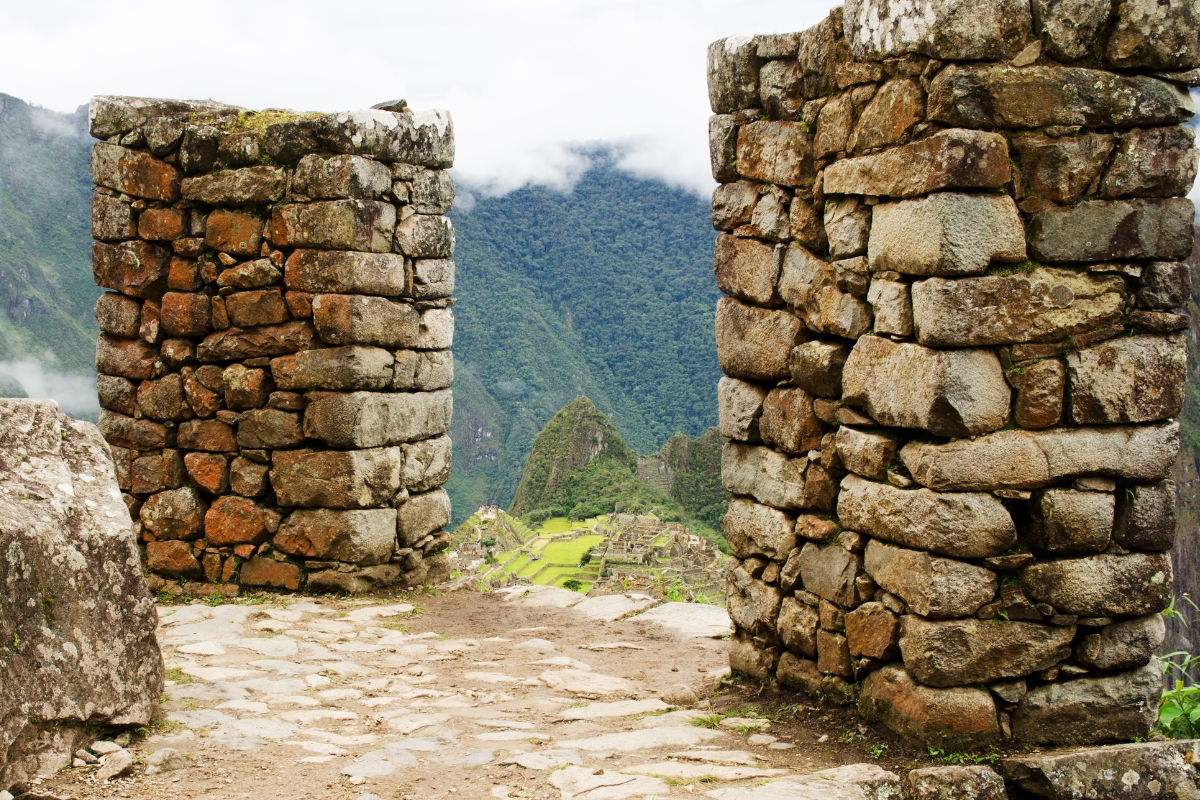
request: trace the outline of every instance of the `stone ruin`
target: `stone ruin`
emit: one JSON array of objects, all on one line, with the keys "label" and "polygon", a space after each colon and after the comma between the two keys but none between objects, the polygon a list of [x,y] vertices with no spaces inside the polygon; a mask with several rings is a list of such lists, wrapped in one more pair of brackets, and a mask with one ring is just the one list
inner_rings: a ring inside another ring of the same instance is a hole
[{"label": "stone ruin", "polygon": [[0,788],[70,766],[72,755],[98,727],[148,725],[163,688],[163,664],[155,632],[159,620],[140,565],[140,555],[106,445],[94,425],[62,416],[53,400],[0,400],[0,615]]},{"label": "stone ruin", "polygon": [[709,47],[710,128],[717,281],[716,339],[723,378],[719,385],[724,487],[734,495],[723,529],[734,554],[727,573],[733,669],[844,704],[910,738],[949,745],[1092,743],[1145,737],[1155,721],[1163,675],[1154,653],[1164,638],[1162,611],[1171,600],[1174,491],[1167,475],[1177,456],[1187,354],[1184,339],[1195,209],[1186,197],[1197,171],[1188,87],[1200,84],[1200,13],[1195,2],[1058,3],[1046,0],[977,0],[966,14],[955,1],[852,0],[804,33],[726,38]]},{"label": "stone ruin", "polygon": [[449,476],[455,238],[447,213],[453,202],[453,127],[446,111],[412,112],[402,100],[342,114],[249,111],[220,103],[98,96],[89,108],[90,133],[102,141],[93,147],[93,270],[96,284],[109,290],[97,303],[99,427],[112,449],[117,478],[144,549],[152,590],[236,594],[241,586],[359,592],[383,585],[437,582],[448,576],[449,498],[441,486]]}]

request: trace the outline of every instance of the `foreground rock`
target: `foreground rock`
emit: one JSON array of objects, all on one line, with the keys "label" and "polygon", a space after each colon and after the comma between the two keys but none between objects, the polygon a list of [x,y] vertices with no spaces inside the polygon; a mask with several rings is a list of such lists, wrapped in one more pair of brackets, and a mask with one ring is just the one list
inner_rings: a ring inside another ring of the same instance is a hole
[{"label": "foreground rock", "polygon": [[0,622],[7,655],[0,663],[0,710],[5,721],[0,786],[69,765],[72,753],[83,743],[87,726],[135,726],[148,724],[163,687],[163,665],[154,633],[158,621],[143,573],[128,511],[122,502],[109,452],[95,426],[60,415],[54,401],[0,400],[0,547],[12,565],[0,601]]},{"label": "foreground rock", "polygon": [[1001,770],[1007,780],[1031,795],[1044,798],[1077,797],[1117,797],[1144,800],[1163,797],[1190,798],[1197,796],[1196,740],[1112,745],[1101,748],[1084,748],[1052,753],[1009,756],[1002,761]]},{"label": "foreground rock", "polygon": [[1012,714],[1012,734],[1018,742],[1040,744],[1064,741],[1086,744],[1127,741],[1147,737],[1157,718],[1161,690],[1162,670],[1157,658],[1136,671],[1081,678],[1067,682],[1042,684],[1025,694]]}]

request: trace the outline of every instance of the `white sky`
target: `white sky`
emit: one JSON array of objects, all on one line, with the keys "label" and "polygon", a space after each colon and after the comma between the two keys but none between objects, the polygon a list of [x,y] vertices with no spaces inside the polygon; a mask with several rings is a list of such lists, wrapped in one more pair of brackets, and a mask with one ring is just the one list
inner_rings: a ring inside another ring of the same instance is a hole
[{"label": "white sky", "polygon": [[712,187],[707,158],[705,56],[707,43],[727,35],[802,30],[820,21],[837,0],[367,0],[346,4],[308,0],[210,0],[204,3],[43,1],[0,3],[0,91],[55,110],[71,111],[95,93],[214,99],[247,107],[339,111],[404,97],[413,108],[447,108],[454,118],[457,140],[456,175],[471,184],[503,192],[531,181],[565,187],[584,164],[570,152],[573,144],[602,142],[623,147],[627,168],[707,193]]}]

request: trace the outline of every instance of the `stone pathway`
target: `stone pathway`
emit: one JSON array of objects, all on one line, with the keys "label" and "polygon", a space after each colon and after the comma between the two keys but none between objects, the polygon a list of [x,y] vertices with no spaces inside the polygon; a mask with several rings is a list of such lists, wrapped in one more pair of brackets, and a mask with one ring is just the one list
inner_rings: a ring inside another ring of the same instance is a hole
[{"label": "stone pathway", "polygon": [[[35,788],[64,798],[139,797],[227,800],[282,798],[289,800],[457,797],[616,800],[698,793],[724,798],[817,797],[790,777],[807,760],[787,741],[778,740],[765,718],[715,715],[703,698],[727,670],[728,617],[721,608],[676,603],[659,605],[639,594],[590,598],[551,587],[515,587],[484,595],[466,593],[421,598],[412,603],[303,598],[259,604],[162,606],[159,637],[169,674],[160,723],[127,750],[136,762],[131,772],[104,783],[96,778],[105,765],[80,765]],[[103,761],[113,763],[126,757],[107,753]]]}]

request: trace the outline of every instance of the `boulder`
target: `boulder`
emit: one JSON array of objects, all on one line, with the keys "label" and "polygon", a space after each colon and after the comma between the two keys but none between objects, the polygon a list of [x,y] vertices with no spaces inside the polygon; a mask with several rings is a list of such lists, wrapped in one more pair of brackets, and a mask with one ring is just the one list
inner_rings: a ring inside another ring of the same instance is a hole
[{"label": "boulder", "polygon": [[1090,134],[1086,136],[1057,138],[1039,135],[1020,136],[1013,143],[1021,157],[1023,177],[1035,192],[1058,203],[1070,204],[1076,201],[1096,180],[1107,163],[1115,141],[1111,134]]},{"label": "boulder", "polygon": [[872,418],[884,425],[923,429],[939,436],[960,437],[995,431],[1008,422],[1011,393],[999,361],[993,352],[985,350],[937,351],[911,343],[899,343],[875,336],[862,336],[856,343],[843,369],[843,400],[848,404],[863,407]]},{"label": "boulder", "polygon": [[1124,283],[1119,275],[1086,273],[1063,269],[1038,267],[1028,272],[1007,276],[991,276],[946,280],[937,277],[912,284],[913,319],[918,342],[935,347],[960,347],[1031,342],[1057,342],[1076,334],[1118,324],[1125,310],[1126,298]]},{"label": "boulder", "polygon": [[285,519],[272,540],[273,547],[282,552],[310,559],[342,561],[362,565],[384,564],[391,556],[396,544],[396,511],[388,509],[340,511],[329,509],[296,510]]},{"label": "boulder", "polygon": [[284,281],[288,289],[318,293],[358,293],[392,297],[405,294],[407,290],[404,257],[391,253],[368,253],[348,251],[329,251],[300,249],[293,252],[285,263]]},{"label": "boulder", "polygon": [[984,683],[1007,678],[1020,677],[1051,667],[1069,657],[1075,628],[1018,621],[966,619],[933,621],[910,614],[901,618],[900,647],[905,667],[914,678],[926,686],[945,687]]},{"label": "boulder", "polygon": [[904,274],[951,277],[983,273],[993,261],[1020,262],[1026,258],[1025,233],[1014,200],[1006,195],[976,195],[953,192],[942,192],[922,198],[877,204],[874,208],[868,251],[871,272],[893,270]]},{"label": "boulder", "polygon": [[171,164],[156,159],[146,152],[124,148],[114,144],[100,143],[93,146],[91,154],[91,174],[93,183],[134,197],[171,203],[179,198],[181,177],[179,170]]},{"label": "boulder", "polygon": [[1068,398],[1071,417],[1076,424],[1106,424],[1151,422],[1177,417],[1182,409],[1186,374],[1187,349],[1183,335],[1163,336],[1120,337],[1068,354],[1069,387]]},{"label": "boulder", "polygon": [[749,442],[760,441],[759,423],[767,390],[758,385],[723,375],[718,384],[718,431],[722,437]]},{"label": "boulder", "polygon": [[793,243],[787,248],[779,283],[779,294],[789,307],[795,309],[810,330],[855,340],[872,326],[871,307],[864,301],[839,287],[838,274],[832,265],[810,253],[799,244]]},{"label": "boulder", "polygon": [[828,99],[819,111],[814,142],[814,155],[820,159],[846,150],[847,142],[855,121],[855,111],[850,92]]},{"label": "boulder", "polygon": [[842,481],[838,504],[839,516],[843,527],[898,544],[958,558],[980,558],[1004,552],[1017,543],[1017,531],[1008,511],[998,498],[988,493],[940,493],[925,489],[900,489],[890,484],[866,480],[850,474]]},{"label": "boulder", "polygon": [[1195,135],[1189,127],[1172,126],[1129,132],[1124,135],[1100,186],[1100,196],[1106,198],[1129,197],[1169,197],[1189,194],[1196,176],[1198,155],[1195,146]]},{"label": "boulder", "polygon": [[1127,741],[1148,736],[1157,719],[1162,687],[1162,672],[1158,659],[1152,659],[1150,663],[1137,670],[1094,678],[1086,677],[1068,681],[1042,684],[1027,692],[1013,711],[1011,723],[1013,739],[1019,743],[1035,745],[1070,741],[1077,745]]},{"label": "boulder", "polygon": [[368,448],[426,439],[449,431],[452,412],[452,394],[448,388],[434,392],[394,393],[356,392],[348,393],[316,392],[311,395],[304,416],[304,434],[311,438],[320,439],[330,446]]},{"label": "boulder", "polygon": [[791,458],[769,448],[752,446],[733,441],[725,443],[722,452],[722,487],[731,494],[753,496],[761,502],[777,508],[793,509],[805,506],[806,470],[809,466],[807,457]]},{"label": "boulder", "polygon": [[[901,444],[894,438],[881,434],[864,432],[847,426],[838,427],[835,439],[837,453],[844,467],[851,472],[877,480],[886,480],[888,468],[893,462]],[[845,492],[845,484],[843,480],[843,492]]]},{"label": "boulder", "polygon": [[898,0],[848,0],[843,11],[846,40],[855,59],[874,61],[910,53],[918,53],[942,60],[994,60],[1011,58],[1022,48],[1031,31],[1032,21],[1028,4],[1010,0],[987,0],[973,7],[971,14],[963,14],[957,4],[948,0],[934,0],[918,6]]},{"label": "boulder", "polygon": [[777,621],[777,633],[784,646],[790,651],[814,660],[817,655],[817,633],[819,626],[819,614],[816,608],[803,603],[793,597],[785,597],[782,602]]},{"label": "boulder", "polygon": [[744,178],[789,187],[798,187],[812,184],[814,175],[811,138],[804,123],[795,121],[756,121],[740,126],[737,136],[736,166],[738,174]]},{"label": "boulder", "polygon": [[1123,743],[1093,748],[1074,748],[1066,751],[1011,755],[1001,761],[1001,773],[1018,789],[1040,798],[1093,797],[1119,797],[1131,800],[1155,800],[1161,797],[1186,798],[1197,796],[1195,781],[1196,741],[1192,740]]},{"label": "boulder", "polygon": [[707,56],[708,93],[712,111],[719,115],[747,108],[756,108],[759,104],[759,75],[762,63],[757,53],[757,46],[753,36],[732,36],[709,44]]},{"label": "boulder", "polygon": [[1136,550],[1164,552],[1173,549],[1176,539],[1176,499],[1175,484],[1168,479],[1154,484],[1124,486],[1118,494],[1113,530],[1113,540],[1123,547]]},{"label": "boulder", "polygon": [[300,568],[294,563],[259,556],[255,556],[243,563],[239,572],[239,583],[248,586],[259,586],[296,591],[302,582],[303,574]]},{"label": "boulder", "polygon": [[929,84],[928,120],[956,127],[981,128],[1038,128],[1051,125],[1103,127],[1177,124],[1188,120],[1195,112],[1194,105],[1185,88],[1146,76],[1118,74],[1099,70],[1053,66],[1014,67],[1005,65],[953,65],[939,72]]},{"label": "boulder", "polygon": [[7,725],[0,749],[0,786],[11,786],[66,765],[91,729],[148,725],[162,695],[164,669],[155,633],[158,622],[154,602],[149,592],[129,514],[118,487],[109,448],[94,425],[59,415],[57,404],[49,400],[0,399],[0,546],[17,568],[8,569],[4,593],[0,593],[0,632],[6,645],[0,682],[0,709]]},{"label": "boulder", "polygon": [[[898,199],[914,197],[945,189],[998,189],[1011,180],[1007,141],[1000,134],[964,129],[949,129],[915,143],[892,148],[877,154],[841,160],[826,167],[823,178],[823,190],[828,194],[874,195]],[[821,136],[818,122],[818,141]]]},{"label": "boulder", "polygon": [[1097,200],[1082,201],[1072,206],[1052,206],[1035,216],[1030,225],[1029,238],[1032,257],[1042,262],[1103,262],[1126,259],[1180,260],[1190,256],[1193,243],[1194,206],[1188,198]]},{"label": "boulder", "polygon": [[1018,574],[1022,589],[1032,601],[1051,604],[1059,613],[1090,617],[1145,615],[1161,611],[1168,606],[1172,596],[1172,567],[1169,555],[1161,553],[1132,553],[1125,555],[1097,555],[1089,557],[1036,562],[1021,568]]},{"label": "boulder", "polygon": [[1006,376],[1017,392],[1012,418],[1020,426],[1027,429],[1042,429],[1057,424],[1062,417],[1066,372],[1061,361],[1052,359],[1034,363],[1021,369],[1009,371]]},{"label": "boulder", "polygon": [[786,387],[771,390],[764,399],[762,414],[758,425],[760,434],[764,443],[790,454],[803,454],[819,448],[826,428],[814,414],[812,396],[802,389]]},{"label": "boulder", "polygon": [[910,612],[934,619],[971,616],[996,594],[997,582],[995,573],[977,566],[951,559],[937,557],[925,552],[892,546],[876,540],[869,540],[864,554],[863,569],[880,587],[904,600]]},{"label": "boulder", "polygon": [[929,767],[909,771],[908,780],[916,800],[1008,800],[1003,779],[989,767],[981,765]]},{"label": "boulder", "polygon": [[368,508],[381,505],[391,499],[400,487],[401,451],[399,447],[384,447],[375,449],[334,451],[288,450],[273,452],[270,481],[281,507],[319,507],[339,509]]},{"label": "boulder", "polygon": [[987,691],[975,688],[955,688],[941,689],[919,685],[900,665],[889,665],[870,674],[863,683],[858,705],[860,713],[869,720],[881,722],[900,736],[916,740],[925,745],[960,750],[968,750],[983,747],[998,739],[1000,734],[994,701]]},{"label": "boulder", "polygon": [[1094,633],[1088,633],[1080,637],[1075,649],[1076,660],[1082,665],[1108,671],[1129,670],[1147,665],[1166,638],[1166,629],[1162,614],[1155,613],[1144,616],[1117,622],[1104,626]]},{"label": "boulder", "polygon": [[737,558],[744,559],[752,555],[763,555],[772,560],[783,560],[796,544],[793,518],[776,509],[735,496],[730,503],[723,525],[724,534],[733,554]]},{"label": "boulder", "polygon": [[795,385],[815,396],[829,398],[840,398],[842,391],[842,377],[844,365],[851,351],[851,345],[844,343],[835,343],[816,340],[800,344],[793,348],[789,357],[789,368],[792,380]]},{"label": "boulder", "polygon": [[1164,70],[1185,70],[1200,66],[1200,39],[1195,35],[1200,26],[1200,10],[1192,3],[1174,0],[1164,5],[1146,0],[1122,0],[1115,4],[1114,26],[1104,51],[1105,65],[1118,68],[1150,68]]},{"label": "boulder", "polygon": [[1092,52],[1098,38],[1107,26],[1111,10],[1111,5],[1094,3],[1087,0],[1034,0],[1031,4],[1035,28],[1043,33],[1045,50],[1051,57],[1063,62],[1075,61]]},{"label": "boulder", "polygon": [[1022,537],[1037,555],[1045,557],[1084,555],[1104,552],[1108,548],[1112,532],[1115,501],[1113,495],[1107,492],[1083,491],[1061,488],[1052,488],[1038,492],[1029,506],[1029,518]]},{"label": "boulder", "polygon": [[788,357],[793,347],[808,338],[799,318],[785,310],[769,310],[743,304],[731,298],[721,298],[717,305],[715,323],[718,360],[724,374],[746,380],[777,381],[788,376]]},{"label": "boulder", "polygon": [[800,556],[800,569],[802,582],[805,589],[837,605],[850,606],[855,603],[856,595],[855,579],[863,567],[863,557],[836,544],[824,546],[808,541],[803,547]]},{"label": "boulder", "polygon": [[1169,473],[1179,450],[1179,427],[1177,421],[1154,425],[1062,428],[1039,431],[1002,431],[973,439],[939,444],[911,442],[900,449],[900,458],[915,480],[934,491],[989,491],[997,489],[1036,489],[1076,478],[1094,475],[1108,476],[1123,481],[1149,483],[1161,480]]}]

